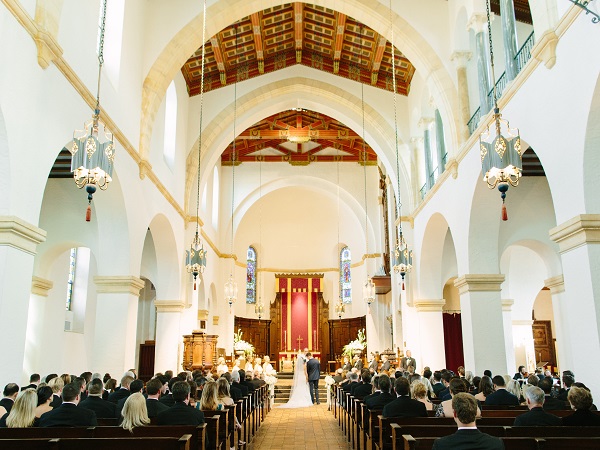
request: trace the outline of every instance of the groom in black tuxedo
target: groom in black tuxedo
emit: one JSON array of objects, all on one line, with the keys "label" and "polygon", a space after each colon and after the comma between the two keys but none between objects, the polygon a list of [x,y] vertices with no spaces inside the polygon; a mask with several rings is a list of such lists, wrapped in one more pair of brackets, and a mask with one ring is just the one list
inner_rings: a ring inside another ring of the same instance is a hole
[{"label": "groom in black tuxedo", "polygon": [[[315,359],[309,351],[306,355],[308,359],[306,364],[308,379],[309,387],[311,398],[312,403],[320,404],[319,397],[318,384],[320,377],[320,362],[316,358]],[[314,388],[314,394],[312,393]]]}]

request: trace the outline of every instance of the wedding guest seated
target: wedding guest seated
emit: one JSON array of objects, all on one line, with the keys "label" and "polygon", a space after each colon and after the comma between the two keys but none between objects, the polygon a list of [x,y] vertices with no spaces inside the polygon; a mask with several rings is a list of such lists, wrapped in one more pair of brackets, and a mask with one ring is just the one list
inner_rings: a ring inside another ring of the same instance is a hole
[{"label": "wedding guest seated", "polygon": [[[519,399],[519,404],[525,405],[524,392],[519,381],[513,379],[509,379],[506,383],[506,391],[512,394]],[[523,387],[527,387],[524,384]]]},{"label": "wedding guest seated", "polygon": [[334,381],[336,384],[340,384],[345,379],[343,375],[343,370],[342,368],[338,368],[335,373],[333,377]]},{"label": "wedding guest seated", "polygon": [[130,394],[129,388],[131,383],[134,379],[128,375],[124,375],[121,380],[121,384],[120,388],[116,390],[108,396],[108,401],[117,404],[119,400],[128,397]]},{"label": "wedding guest seated", "polygon": [[192,425],[196,426],[204,423],[204,413],[189,406],[190,396],[190,387],[188,383],[183,381],[177,381],[173,386],[172,393],[175,404],[167,410],[162,412],[157,415],[157,425]]},{"label": "wedding guest seated", "polygon": [[117,384],[117,380],[112,378],[109,378],[108,380],[104,382],[104,391],[102,397],[103,400],[108,400],[108,396],[116,390]]},{"label": "wedding guest seated", "polygon": [[342,388],[342,390],[346,393],[351,393],[351,390],[353,386],[358,384],[358,375],[356,372],[350,371],[348,374],[348,378],[349,382],[345,384]]},{"label": "wedding guest seated", "polygon": [[372,387],[373,392],[371,394],[367,395],[362,399],[365,404],[368,399],[371,398],[375,397],[381,394],[380,385],[379,387],[380,376],[376,374],[376,375],[372,376],[372,383],[373,389]]},{"label": "wedding guest seated", "polygon": [[432,372],[429,367],[426,366],[423,371],[423,375],[421,379],[421,380],[425,385],[427,389],[428,397],[431,398],[435,396],[434,392],[433,387],[431,383]]},{"label": "wedding guest seated", "polygon": [[567,398],[572,408],[575,412],[571,415],[562,418],[563,425],[572,426],[600,426],[600,416],[590,410],[593,404],[593,399],[590,391],[582,387],[572,386],[569,390],[568,396]]},{"label": "wedding guest seated", "polygon": [[0,427],[19,428],[25,428],[39,425],[38,424],[38,419],[35,414],[37,403],[37,394],[35,390],[30,388],[18,394],[10,413],[5,413],[0,419]]},{"label": "wedding guest seated", "polygon": [[568,394],[571,387],[575,381],[575,377],[573,372],[569,370],[565,370],[567,371],[563,371],[562,381],[564,387],[560,389],[557,398],[563,401],[567,401]]},{"label": "wedding guest seated", "polygon": [[451,435],[439,438],[434,442],[433,450],[475,449],[498,450],[504,449],[504,444],[500,439],[481,432],[477,429],[475,421],[478,410],[477,402],[472,395],[465,393],[457,393],[452,400],[452,408],[453,412],[452,416],[458,427],[457,432]]},{"label": "wedding guest seated", "polygon": [[411,392],[412,398],[423,403],[428,411],[433,410],[433,405],[427,397],[427,389],[424,383],[420,380],[416,380],[411,383]]},{"label": "wedding guest seated", "polygon": [[63,382],[63,386],[68,384],[72,382],[71,375],[69,374],[61,374],[60,377],[61,378]]},{"label": "wedding guest seated", "polygon": [[134,427],[148,426],[150,423],[146,404],[146,400],[140,392],[136,392],[127,397],[121,412],[122,417],[121,426],[126,430],[133,432]]},{"label": "wedding guest seated", "polygon": [[363,369],[361,372],[361,382],[354,385],[351,389],[351,393],[354,397],[362,400],[364,397],[371,394],[373,390],[373,386],[371,383],[371,372],[367,369]]},{"label": "wedding guest seated", "polygon": [[367,399],[365,397],[365,403],[369,410],[382,409],[386,405],[397,398],[390,392],[391,388],[391,380],[389,376],[385,374],[382,374],[377,377],[379,386],[380,393],[377,395],[374,394]]},{"label": "wedding guest seated", "polygon": [[35,414],[38,419],[41,415],[47,412],[52,410],[51,402],[53,398],[53,394],[52,389],[48,386],[42,386],[37,389],[37,405]]},{"label": "wedding guest seated", "polygon": [[450,381],[453,377],[453,373],[447,370],[443,370],[442,372],[441,370],[441,379],[444,389],[438,393],[437,392],[437,397],[443,401],[449,399],[450,392],[449,391],[449,385]]},{"label": "wedding guest seated", "polygon": [[219,411],[224,409],[224,403],[219,399],[218,394],[218,389],[217,382],[212,381],[205,384],[200,401],[196,404],[196,409],[200,410],[211,411]]},{"label": "wedding guest seated", "polygon": [[12,407],[19,392],[19,386],[14,383],[10,383],[5,386],[3,393],[3,397],[0,401],[0,417],[10,412]]},{"label": "wedding guest seated", "polygon": [[516,406],[519,405],[519,398],[514,395],[506,390],[504,377],[497,375],[492,378],[492,381],[494,386],[495,392],[487,396],[485,402],[486,405],[512,405]]},{"label": "wedding guest seated", "polygon": [[158,378],[154,378],[146,384],[147,397],[146,402],[147,414],[150,419],[157,416],[159,413],[168,409],[169,407],[159,401],[161,392],[163,386],[161,382]]},{"label": "wedding guest seated", "polygon": [[238,372],[240,380],[240,384],[246,386],[249,392],[250,393],[254,392],[256,388],[253,383],[249,382],[252,378],[251,371],[248,375],[247,379],[246,372],[246,371],[242,369],[241,368]]},{"label": "wedding guest seated", "polygon": [[[460,393],[467,393],[467,386],[464,380],[460,378],[456,377],[450,381],[449,387],[451,398],[452,399],[443,401],[438,405],[436,412],[436,417],[453,417],[452,398],[456,395]],[[477,413],[477,417],[481,417],[481,412],[478,406]]]},{"label": "wedding guest seated", "polygon": [[119,400],[116,405],[115,412],[113,416],[120,420],[122,416],[121,412],[127,399],[131,395],[135,393],[143,393],[144,384],[142,380],[136,379],[131,382],[129,386],[129,390],[130,394],[126,397]]},{"label": "wedding guest seated", "polygon": [[445,388],[444,384],[442,382],[442,375],[440,371],[434,371],[433,376],[433,381],[432,386],[435,397],[439,397],[440,392],[442,392]]},{"label": "wedding guest seated", "polygon": [[240,389],[239,388],[232,385],[232,377],[230,373],[228,372],[224,372],[219,379],[224,379],[228,383],[230,395],[234,403],[235,403],[242,398],[242,393]]},{"label": "wedding guest seated", "polygon": [[173,378],[173,377],[168,380],[166,391],[161,397],[159,401],[168,407],[172,407],[175,403],[175,401],[172,394],[172,390],[175,383],[182,381],[178,378]]},{"label": "wedding guest seated", "polygon": [[474,396],[477,400],[481,402],[485,402],[487,397],[494,392],[494,386],[490,377],[484,375],[481,379],[479,384],[478,393]]},{"label": "wedding guest seated", "polygon": [[552,377],[544,377],[544,379],[540,380],[538,386],[544,391],[545,397],[543,405],[543,410],[558,410],[569,409],[566,402],[564,402],[556,398],[551,395],[552,391],[553,381]]},{"label": "wedding guest seated", "polygon": [[426,408],[424,404],[416,400],[410,398],[409,393],[409,384],[407,379],[402,377],[396,380],[395,387],[397,398],[383,407],[383,417],[426,417],[428,416]]},{"label": "wedding guest seated", "polygon": [[29,382],[30,384],[21,388],[21,392],[29,388],[37,389],[37,388],[40,383],[41,379],[39,374],[35,373],[30,376]]},{"label": "wedding guest seated", "polygon": [[[476,396],[479,392],[479,387],[481,380],[482,377],[476,376],[474,376],[473,379],[471,387],[469,391],[472,395]],[[493,390],[493,385],[492,388]]]},{"label": "wedding guest seated", "polygon": [[63,427],[86,426],[97,426],[97,421],[96,416],[93,411],[82,408],[77,408],[79,401],[79,396],[80,390],[78,385],[72,383],[65,386],[62,391],[62,402],[60,406],[42,415],[39,424],[40,427]]},{"label": "wedding guest seated", "polygon": [[232,387],[234,387],[240,390],[242,394],[242,397],[246,397],[249,393],[249,392],[248,388],[244,385],[240,383],[240,375],[239,370],[235,370],[237,371],[232,371],[231,375],[232,381]]},{"label": "wedding guest seated", "polygon": [[560,418],[543,410],[544,396],[544,391],[540,388],[536,386],[529,386],[525,391],[526,400],[529,411],[516,417],[513,426],[560,426],[562,423]]},{"label": "wedding guest seated", "polygon": [[87,409],[95,412],[97,418],[112,418],[116,417],[116,405],[113,403],[102,399],[103,387],[103,382],[99,379],[93,379],[88,385],[88,394],[87,398],[79,403],[78,407]]}]

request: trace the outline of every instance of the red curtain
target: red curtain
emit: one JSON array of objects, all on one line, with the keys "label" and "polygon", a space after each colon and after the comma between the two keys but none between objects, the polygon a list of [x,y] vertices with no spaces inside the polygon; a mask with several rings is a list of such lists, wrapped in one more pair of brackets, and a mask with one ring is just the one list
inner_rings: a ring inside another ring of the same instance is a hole
[{"label": "red curtain", "polygon": [[462,337],[461,316],[460,314],[452,314],[444,313],[443,316],[444,340],[445,346],[446,368],[447,368],[456,372],[459,366],[464,366],[463,341]]}]

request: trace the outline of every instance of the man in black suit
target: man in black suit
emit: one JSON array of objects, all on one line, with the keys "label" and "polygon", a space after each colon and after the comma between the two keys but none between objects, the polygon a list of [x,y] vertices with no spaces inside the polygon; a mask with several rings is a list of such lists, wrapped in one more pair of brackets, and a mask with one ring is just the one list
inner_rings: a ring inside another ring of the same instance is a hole
[{"label": "man in black suit", "polygon": [[380,370],[383,371],[389,371],[391,367],[391,364],[389,360],[387,355],[384,354],[382,357],[382,365]]},{"label": "man in black suit", "polygon": [[373,391],[373,386],[371,383],[371,372],[367,369],[363,369],[361,372],[361,382],[356,385],[351,389],[351,393],[354,397],[359,399],[364,400],[364,397],[370,395]]},{"label": "man in black suit", "polygon": [[97,420],[95,412],[85,408],[77,408],[80,397],[80,386],[73,383],[65,385],[62,391],[62,396],[63,402],[59,407],[43,414],[40,419],[39,427],[68,427],[93,426],[97,426]]},{"label": "man in black suit", "polygon": [[162,383],[159,379],[155,378],[146,383],[146,387],[147,395],[146,404],[149,418],[155,417],[160,413],[169,409],[170,408],[159,401],[162,388]]},{"label": "man in black suit", "polygon": [[248,388],[244,385],[240,383],[240,377],[239,370],[234,370],[236,371],[232,371],[231,375],[232,383],[231,387],[239,389],[241,391],[242,397],[246,397],[249,393],[249,392]]},{"label": "man in black suit", "polygon": [[504,444],[500,439],[481,432],[477,429],[475,421],[478,408],[477,401],[472,395],[465,393],[458,393],[452,399],[452,407],[454,411],[454,419],[458,427],[457,432],[451,435],[440,438],[435,441],[432,450],[476,449],[497,450],[504,450]]},{"label": "man in black suit", "polygon": [[433,379],[434,381],[432,384],[433,391],[436,397],[440,399],[439,395],[445,388],[443,383],[442,382],[442,375],[440,371],[434,371],[433,375]]},{"label": "man in black suit", "polygon": [[14,383],[10,383],[5,386],[3,393],[3,397],[0,401],[0,413],[1,413],[0,417],[6,413],[10,413],[15,400],[19,392],[19,386]]},{"label": "man in black suit", "polygon": [[357,355],[354,358],[353,368],[356,369],[359,373],[363,368],[363,363],[362,358]]},{"label": "man in black suit", "polygon": [[[143,393],[144,384],[142,380],[136,379],[130,383],[129,391],[131,395],[135,393]],[[129,395],[119,400],[116,405],[114,418],[115,417],[120,420],[121,418],[121,412],[124,406],[126,401],[129,397]]]},{"label": "man in black suit", "polygon": [[35,373],[30,376],[29,385],[21,388],[21,391],[23,391],[30,388],[37,389],[41,379],[40,375]]},{"label": "man in black suit", "polygon": [[168,407],[172,407],[174,405],[175,401],[173,400],[172,391],[173,386],[176,382],[181,381],[179,378],[173,377],[169,379],[167,383],[166,390],[161,396],[160,400],[159,401]]},{"label": "man in black suit", "polygon": [[391,388],[391,381],[388,375],[383,374],[378,377],[379,389],[380,391],[378,395],[372,394],[369,398],[365,397],[364,401],[366,405],[369,410],[382,409],[386,405],[391,402],[397,398],[390,392]]},{"label": "man in black suit", "polygon": [[525,396],[527,404],[530,411],[516,417],[513,426],[559,426],[563,424],[560,418],[543,410],[544,396],[544,391],[540,388],[535,386],[531,386],[526,389]]},{"label": "man in black suit", "polygon": [[494,386],[495,392],[487,396],[485,401],[485,405],[497,405],[519,406],[519,400],[516,396],[509,392],[505,388],[505,382],[503,376],[499,375],[495,375],[492,380]]},{"label": "man in black suit", "polygon": [[250,393],[254,392],[255,388],[255,386],[251,383],[249,381],[246,377],[246,373],[244,369],[239,369],[238,372],[240,379],[240,384],[244,386],[248,389],[249,394]]},{"label": "man in black suit", "polygon": [[365,404],[368,399],[375,397],[381,394],[380,385],[379,387],[380,375],[375,374],[377,375],[372,376],[371,382],[373,387],[372,389],[373,391],[362,399]]},{"label": "man in black suit", "polygon": [[343,375],[343,370],[344,369],[341,368],[337,369],[333,377],[335,383],[338,384],[339,384],[344,380]]},{"label": "man in black suit", "polygon": [[93,379],[88,385],[88,395],[86,399],[78,403],[78,407],[94,411],[97,418],[114,418],[115,416],[116,405],[115,404],[102,399],[103,387],[103,382],[99,379]]},{"label": "man in black suit", "polygon": [[556,398],[551,395],[553,382],[552,378],[546,377],[540,381],[538,385],[544,392],[545,396],[543,405],[543,409],[549,411],[554,410],[558,410],[569,409],[566,403]]},{"label": "man in black suit", "polygon": [[377,356],[372,354],[372,357],[370,361],[369,362],[368,368],[371,372],[372,373],[377,373],[379,364],[376,357]]},{"label": "man in black suit", "polygon": [[569,390],[575,381],[574,373],[569,370],[563,372],[562,381],[564,387],[560,389],[560,390],[557,396],[558,399],[566,402],[568,397]]},{"label": "man in black suit", "polygon": [[116,390],[108,396],[107,401],[117,404],[119,400],[123,398],[127,398],[130,394],[129,388],[133,378],[127,375],[124,375],[121,380],[121,384],[120,388]]},{"label": "man in black suit", "polygon": [[409,393],[410,391],[408,379],[401,377],[396,380],[395,387],[397,398],[384,406],[383,409],[383,417],[426,417],[428,416],[425,404],[419,401],[410,398]]},{"label": "man in black suit", "polygon": [[157,415],[157,425],[190,425],[197,426],[204,423],[204,415],[201,411],[189,406],[190,392],[190,385],[185,381],[178,381],[173,386],[172,392],[175,403],[172,407],[167,410],[162,412]]},{"label": "man in black suit", "polygon": [[444,401],[448,399],[447,397],[450,395],[449,384],[450,386],[450,381],[453,377],[452,372],[448,371],[444,370],[446,371],[442,371],[441,376],[442,385],[445,388],[437,393],[437,397]]},{"label": "man in black suit", "polygon": [[320,404],[319,398],[319,394],[318,385],[320,377],[320,363],[318,359],[314,358],[310,351],[305,356],[309,359],[306,363],[309,387],[311,398],[312,404]]},{"label": "man in black suit", "polygon": [[416,371],[416,360],[413,358],[410,350],[406,350],[406,356],[404,356],[401,360],[401,367],[404,372],[408,371],[408,367],[412,365],[415,371]]}]

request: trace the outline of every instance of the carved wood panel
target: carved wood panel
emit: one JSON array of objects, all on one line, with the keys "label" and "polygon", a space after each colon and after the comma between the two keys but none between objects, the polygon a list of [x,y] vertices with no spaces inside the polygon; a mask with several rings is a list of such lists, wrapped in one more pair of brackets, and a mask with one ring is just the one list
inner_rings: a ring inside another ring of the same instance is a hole
[{"label": "carved wood panel", "polygon": [[329,320],[329,329],[330,343],[329,360],[339,360],[344,345],[357,338],[358,331],[363,328],[366,329],[366,316],[354,318],[337,320]]},{"label": "carved wood panel", "polygon": [[536,320],[532,326],[533,336],[534,340],[535,356],[537,362],[548,362],[551,366],[556,366],[556,360],[554,340],[552,337],[551,321]]},{"label": "carved wood panel", "polygon": [[240,329],[242,332],[242,339],[254,345],[255,351],[255,355],[262,358],[265,354],[271,356],[270,347],[270,328],[271,320],[262,320],[238,317],[235,317],[234,326],[235,332]]}]

